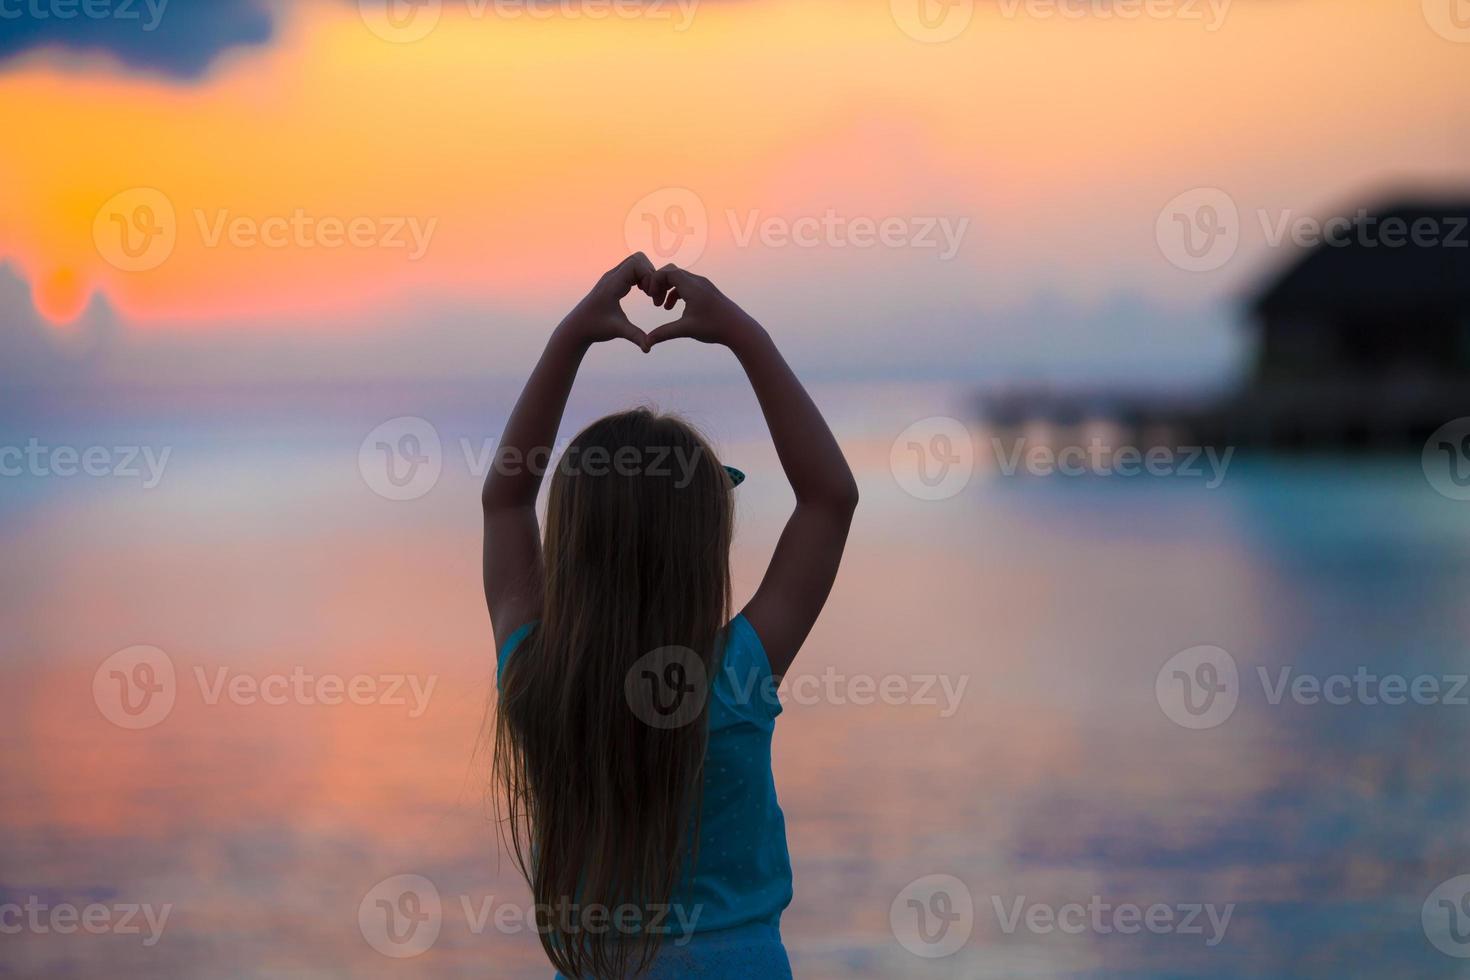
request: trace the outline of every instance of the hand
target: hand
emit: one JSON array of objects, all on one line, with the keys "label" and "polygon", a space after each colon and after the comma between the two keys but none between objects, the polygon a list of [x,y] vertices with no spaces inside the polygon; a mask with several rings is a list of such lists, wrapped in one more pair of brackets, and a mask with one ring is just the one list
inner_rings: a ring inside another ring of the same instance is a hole
[{"label": "hand", "polygon": [[630,322],[619,303],[635,285],[650,296],[654,296],[656,271],[651,262],[641,251],[629,256],[616,267],[604,274],[590,292],[564,319],[557,329],[584,343],[597,343],[621,338],[630,341],[647,353],[652,345],[649,335]]},{"label": "hand", "polygon": [[757,335],[761,330],[759,324],[726,296],[706,278],[668,264],[654,274],[650,293],[655,304],[671,310],[681,298],[685,303],[685,311],[679,319],[655,329],[648,336],[650,347],[671,339],[690,338],[705,343],[736,347],[742,340]]}]

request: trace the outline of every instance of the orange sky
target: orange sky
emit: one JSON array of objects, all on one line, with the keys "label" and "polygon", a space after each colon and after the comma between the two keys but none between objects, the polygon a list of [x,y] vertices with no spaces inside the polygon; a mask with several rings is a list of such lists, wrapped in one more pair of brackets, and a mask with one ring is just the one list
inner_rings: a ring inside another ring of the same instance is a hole
[{"label": "orange sky", "polygon": [[[1239,281],[1241,263],[1201,281],[1159,260],[1152,224],[1163,202],[1194,186],[1226,187],[1243,205],[1319,214],[1397,181],[1464,179],[1470,138],[1462,103],[1470,78],[1470,46],[1440,37],[1414,3],[1360,0],[1347,17],[1335,1],[1194,3],[1160,19],[1046,16],[1051,5],[981,4],[964,33],[946,44],[922,43],[907,35],[885,2],[699,4],[684,31],[676,8],[667,19],[500,19],[451,2],[429,36],[410,45],[382,41],[348,4],[283,6],[271,46],[233,51],[197,84],[123,74],[106,61],[63,68],[42,55],[0,69],[0,128],[12,136],[0,160],[0,260],[15,262],[47,319],[68,322],[99,292],[135,327],[343,315],[429,298],[511,306],[568,286],[626,251],[629,208],[660,187],[691,188],[706,211],[706,262],[864,279],[892,263],[878,251],[825,247],[806,253],[737,243],[736,226],[753,218],[792,219],[833,208],[847,217],[968,216],[969,234],[951,263],[923,253],[903,257],[905,275],[962,303],[1051,287],[1086,296],[1122,286],[1158,292],[1224,291]],[[128,272],[116,249],[124,223],[138,244],[151,205],[151,229],[171,232],[173,250],[133,257],[148,267]],[[360,245],[325,246],[342,237],[356,220]],[[286,236],[268,246],[249,236],[251,228]],[[286,223],[297,214],[312,230],[298,234]]]}]

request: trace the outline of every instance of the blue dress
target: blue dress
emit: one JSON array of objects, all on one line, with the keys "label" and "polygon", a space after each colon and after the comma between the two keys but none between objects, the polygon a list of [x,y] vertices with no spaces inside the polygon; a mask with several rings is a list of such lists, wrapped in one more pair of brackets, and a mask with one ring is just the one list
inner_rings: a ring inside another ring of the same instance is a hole
[{"label": "blue dress", "polygon": [[[649,979],[697,977],[709,980],[744,980],[751,977],[780,979],[792,976],[779,928],[781,914],[792,898],[792,877],[783,816],[777,800],[771,765],[771,742],[776,717],[782,710],[764,647],[750,622],[740,614],[726,628],[723,656],[710,688],[707,744],[697,866],[686,866],[672,898],[674,931],[665,936]],[[509,637],[498,657],[498,670],[535,625],[527,624]]]}]

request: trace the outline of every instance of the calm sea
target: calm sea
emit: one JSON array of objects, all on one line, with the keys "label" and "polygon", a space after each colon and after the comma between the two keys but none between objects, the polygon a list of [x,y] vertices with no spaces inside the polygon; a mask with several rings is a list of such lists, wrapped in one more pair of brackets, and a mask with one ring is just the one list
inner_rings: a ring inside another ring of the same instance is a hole
[{"label": "calm sea", "polygon": [[[970,460],[936,422],[893,451],[899,433],[922,418],[966,414],[959,390],[890,385],[819,387],[862,483],[863,504],[832,600],[789,680],[774,760],[797,880],[783,929],[800,978],[1453,976],[1470,950],[1469,846],[1470,505],[1436,493],[1417,460],[1231,461],[1223,475],[1005,475],[984,433],[972,427],[975,468],[968,481],[944,474]],[[492,686],[491,639],[480,593],[477,483],[509,396],[496,388],[483,397],[278,398],[181,410],[164,400],[110,413],[52,409],[6,425],[0,445],[34,448],[20,475],[0,477],[0,651],[0,975],[11,977],[548,977],[526,917],[528,894],[497,847],[475,746]],[[686,410],[750,478],[739,493],[738,588],[750,593],[792,501],[746,393],[705,388],[633,391],[609,384],[573,402],[574,420],[643,398]],[[67,474],[66,446],[108,475]],[[369,432],[399,415],[423,418],[438,449],[411,423]],[[909,452],[937,454],[916,484]]]}]

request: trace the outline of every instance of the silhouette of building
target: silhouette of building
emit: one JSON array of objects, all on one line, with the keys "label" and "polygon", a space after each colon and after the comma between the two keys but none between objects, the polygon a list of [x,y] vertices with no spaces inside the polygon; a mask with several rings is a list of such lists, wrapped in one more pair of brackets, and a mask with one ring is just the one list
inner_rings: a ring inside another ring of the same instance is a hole
[{"label": "silhouette of building", "polygon": [[1353,219],[1324,223],[1320,240],[1271,277],[1247,309],[1259,339],[1252,374],[1235,392],[1203,402],[1167,401],[1125,393],[1015,393],[982,399],[982,413],[994,426],[1010,430],[1041,419],[1064,427],[1099,418],[1121,427],[1139,445],[1174,443],[1298,450],[1420,449],[1427,435],[1454,418],[1470,415],[1470,201],[1402,203],[1360,211]]},{"label": "silhouette of building", "polygon": [[1369,380],[1401,375],[1462,382],[1470,375],[1470,202],[1449,206],[1407,204],[1361,214],[1351,227],[1330,229],[1331,237],[1307,252],[1270,281],[1251,309],[1262,333],[1257,375],[1260,382],[1308,380],[1328,375]]}]

